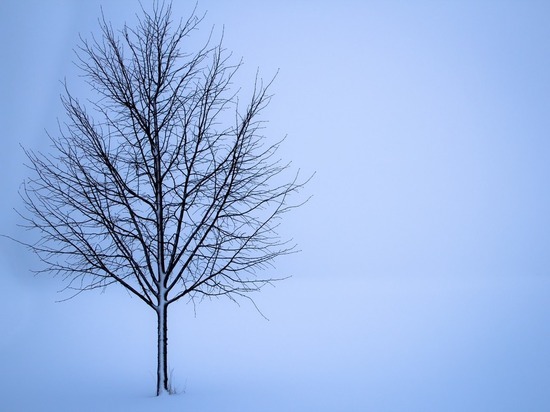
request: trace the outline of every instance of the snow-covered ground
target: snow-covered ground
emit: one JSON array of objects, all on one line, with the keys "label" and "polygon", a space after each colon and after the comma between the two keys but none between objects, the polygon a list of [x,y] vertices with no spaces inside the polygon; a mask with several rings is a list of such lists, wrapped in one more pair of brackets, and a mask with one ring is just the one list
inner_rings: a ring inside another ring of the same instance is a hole
[{"label": "snow-covered ground", "polygon": [[195,317],[191,306],[175,306],[170,321],[169,339],[171,367],[178,396],[154,397],[155,345],[154,316],[138,301],[119,291],[86,294],[64,303],[53,303],[54,289],[38,280],[42,289],[11,280],[2,307],[0,411],[155,411],[160,409],[170,411],[425,411],[544,411],[550,404],[547,386],[550,367],[550,308],[546,301],[550,290],[550,280],[545,278],[477,280],[473,279],[449,280],[373,277],[362,280],[339,283],[330,279],[292,279],[258,295],[258,302],[270,321],[266,321],[246,302],[240,308],[226,301],[203,302]]}]

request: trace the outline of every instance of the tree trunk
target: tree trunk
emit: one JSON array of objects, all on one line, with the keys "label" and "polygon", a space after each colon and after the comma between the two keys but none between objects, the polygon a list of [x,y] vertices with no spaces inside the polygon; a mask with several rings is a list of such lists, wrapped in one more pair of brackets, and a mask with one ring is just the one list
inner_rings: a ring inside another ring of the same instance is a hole
[{"label": "tree trunk", "polygon": [[158,337],[157,346],[158,351],[157,356],[157,396],[165,393],[169,393],[167,354],[167,306],[163,301],[157,308]]}]

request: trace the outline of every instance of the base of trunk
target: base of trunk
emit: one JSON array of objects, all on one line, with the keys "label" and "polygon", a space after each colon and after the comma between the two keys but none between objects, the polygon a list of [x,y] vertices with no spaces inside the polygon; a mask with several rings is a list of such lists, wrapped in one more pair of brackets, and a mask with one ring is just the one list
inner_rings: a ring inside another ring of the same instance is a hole
[{"label": "base of trunk", "polygon": [[161,304],[157,310],[158,337],[157,366],[157,396],[174,393],[173,392],[170,387],[168,380],[167,341],[167,304]]}]

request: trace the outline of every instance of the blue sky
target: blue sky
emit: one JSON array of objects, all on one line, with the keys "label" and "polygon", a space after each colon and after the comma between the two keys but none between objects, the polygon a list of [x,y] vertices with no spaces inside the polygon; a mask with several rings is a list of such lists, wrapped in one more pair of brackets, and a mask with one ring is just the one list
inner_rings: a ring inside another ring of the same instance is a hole
[{"label": "blue sky", "polygon": [[[450,411],[542,411],[550,409],[550,303],[550,213],[550,70],[550,5],[542,1],[217,1],[200,1],[198,12],[209,10],[197,39],[205,37],[212,25],[224,33],[225,46],[246,63],[238,79],[245,91],[258,68],[267,79],[280,69],[274,88],[275,97],[267,113],[270,123],[266,133],[274,139],[289,135],[281,152],[306,174],[317,172],[306,192],[314,196],[306,206],[289,216],[282,230],[295,238],[303,252],[280,262],[277,269],[294,278],[259,295],[257,301],[270,319],[267,323],[246,303],[239,308],[224,301],[203,304],[194,318],[191,308],[179,307],[171,328],[174,372],[188,390],[177,402],[205,411],[222,405],[229,410],[295,410]],[[10,292],[2,302],[0,356],[10,372],[0,379],[0,398],[14,406],[25,397],[17,384],[24,376],[30,383],[57,382],[38,392],[54,410],[70,410],[73,402],[95,398],[84,389],[91,385],[100,400],[116,394],[119,403],[134,402],[153,385],[153,318],[135,301],[116,290],[83,296],[65,304],[54,304],[61,281],[31,276],[27,270],[38,262],[23,249],[0,239],[0,272]],[[80,37],[97,31],[100,1],[5,1],[0,4],[1,90],[0,114],[4,148],[0,153],[1,231],[19,235],[14,207],[19,207],[17,191],[26,174],[21,145],[47,151],[45,129],[54,133],[64,114],[58,97],[65,77],[74,93],[85,97],[86,89],[71,62]],[[130,0],[106,3],[103,11],[115,26],[132,21],[139,2]],[[81,382],[68,385],[75,398],[64,403],[56,399],[67,380]],[[176,13],[186,18],[195,2],[174,1]]]}]

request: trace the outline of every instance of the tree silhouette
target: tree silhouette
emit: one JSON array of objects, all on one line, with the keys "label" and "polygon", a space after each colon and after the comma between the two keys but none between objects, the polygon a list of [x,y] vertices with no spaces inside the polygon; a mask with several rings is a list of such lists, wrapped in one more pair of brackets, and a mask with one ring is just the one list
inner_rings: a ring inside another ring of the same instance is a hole
[{"label": "tree silhouette", "polygon": [[221,42],[211,47],[211,40],[196,51],[190,51],[186,41],[202,20],[194,12],[189,19],[173,24],[171,5],[156,3],[150,13],[144,10],[135,27],[115,31],[105,18],[100,19],[101,37],[84,40],[77,51],[77,62],[95,98],[82,103],[67,90],[62,100],[68,117],[57,136],[50,136],[54,151],[44,154],[26,150],[32,175],[24,184],[22,194],[26,209],[22,214],[26,226],[40,232],[39,241],[29,245],[45,264],[39,271],[61,274],[74,294],[118,283],[154,310],[158,319],[157,395],[171,391],[167,370],[167,319],[169,306],[185,297],[188,302],[211,296],[243,297],[280,277],[259,277],[259,271],[271,265],[275,257],[293,252],[295,247],[276,233],[281,216],[298,205],[289,203],[288,197],[305,185],[276,155],[280,142],[271,143],[261,134],[264,122],[260,116],[270,101],[269,86],[256,77],[253,91],[244,106],[238,98],[239,92],[232,91],[232,81],[241,64],[232,64]]}]

